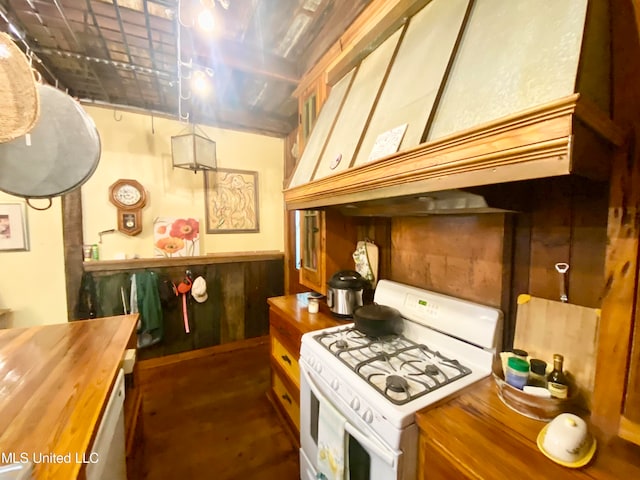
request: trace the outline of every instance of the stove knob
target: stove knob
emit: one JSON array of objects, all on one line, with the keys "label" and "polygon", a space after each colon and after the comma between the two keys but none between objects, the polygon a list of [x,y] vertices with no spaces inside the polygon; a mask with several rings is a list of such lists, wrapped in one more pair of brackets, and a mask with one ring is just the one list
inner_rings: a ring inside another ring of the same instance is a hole
[{"label": "stove knob", "polygon": [[339,381],[337,379],[333,379],[331,382],[331,386],[334,390],[338,390],[339,386]]},{"label": "stove knob", "polygon": [[352,408],[356,411],[358,411],[360,407],[360,403],[358,398],[356,397],[355,397],[351,400],[350,404]]},{"label": "stove knob", "polygon": [[314,363],[314,368],[317,373],[321,373],[322,371],[322,366],[319,361]]},{"label": "stove knob", "polygon": [[367,409],[362,416],[365,422],[370,423],[368,424],[372,423],[373,419],[373,412],[369,409]]}]

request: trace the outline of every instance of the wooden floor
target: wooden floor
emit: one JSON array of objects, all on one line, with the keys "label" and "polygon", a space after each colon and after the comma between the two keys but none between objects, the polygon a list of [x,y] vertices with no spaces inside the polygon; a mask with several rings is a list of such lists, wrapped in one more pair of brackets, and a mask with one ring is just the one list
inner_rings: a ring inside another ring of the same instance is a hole
[{"label": "wooden floor", "polygon": [[270,381],[268,340],[263,338],[259,341],[249,341],[250,348],[227,351],[228,345],[223,346],[222,352],[200,358],[191,358],[175,363],[167,363],[168,357],[140,362],[140,377],[143,395],[144,449],[143,478],[151,480],[162,479],[180,480],[207,479],[223,480],[232,479],[291,480],[299,478],[298,454],[266,396]]}]

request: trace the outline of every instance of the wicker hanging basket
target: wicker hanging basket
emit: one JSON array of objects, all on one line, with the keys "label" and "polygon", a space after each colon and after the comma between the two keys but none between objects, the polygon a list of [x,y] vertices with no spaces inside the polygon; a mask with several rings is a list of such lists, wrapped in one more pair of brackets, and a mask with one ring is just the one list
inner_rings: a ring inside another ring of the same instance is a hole
[{"label": "wicker hanging basket", "polygon": [[34,75],[27,58],[6,33],[0,32],[0,143],[8,142],[29,132],[33,128],[39,117],[39,98]]}]

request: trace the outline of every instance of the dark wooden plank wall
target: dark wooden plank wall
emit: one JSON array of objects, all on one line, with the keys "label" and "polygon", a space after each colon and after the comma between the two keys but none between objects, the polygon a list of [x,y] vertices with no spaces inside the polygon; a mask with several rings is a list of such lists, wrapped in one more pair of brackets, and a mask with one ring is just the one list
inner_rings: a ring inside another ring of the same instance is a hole
[{"label": "dark wooden plank wall", "polygon": [[[145,359],[198,349],[258,336],[267,335],[269,331],[267,298],[284,294],[284,267],[282,259],[245,262],[221,263],[188,267],[173,267],[146,269],[156,273],[160,279],[169,278],[177,284],[185,277],[187,268],[191,271],[193,278],[201,276],[206,280],[208,297],[207,302],[199,303],[192,299],[188,300],[188,312],[190,327],[190,334],[185,333],[182,312],[181,297],[163,309],[164,339],[156,345],[138,350],[138,358]],[[99,282],[101,277],[122,273],[124,272],[93,272],[94,277]]]},{"label": "dark wooden plank wall", "polygon": [[529,274],[529,294],[555,300],[560,300],[560,275],[554,267],[557,262],[567,262],[570,266],[567,285],[569,302],[589,307],[600,307],[604,284],[604,261],[606,246],[606,231],[608,208],[608,185],[575,177],[549,179],[543,182],[538,180],[532,189],[533,209],[531,216],[530,265]]},{"label": "dark wooden plank wall", "polygon": [[575,177],[564,177],[524,182],[518,185],[521,196],[517,203],[525,210],[513,214],[448,215],[421,217],[396,217],[391,220],[391,248],[382,252],[389,258],[381,262],[389,265],[389,275],[381,277],[500,308],[505,313],[504,348],[510,348],[515,328],[516,298],[523,293],[559,301],[560,277],[554,266],[559,262],[569,263],[568,292],[570,303],[599,308],[603,291],[608,205],[608,184]]},{"label": "dark wooden plank wall", "polygon": [[498,307],[500,306],[504,282],[502,278],[505,235],[505,214],[485,214],[483,215],[439,215],[427,217],[403,217],[392,219],[391,279],[407,284]]},{"label": "dark wooden plank wall", "polygon": [[73,320],[74,310],[78,300],[78,292],[80,287],[83,270],[83,252],[82,207],[81,190],[78,188],[62,196],[63,239],[67,304],[68,320]]}]

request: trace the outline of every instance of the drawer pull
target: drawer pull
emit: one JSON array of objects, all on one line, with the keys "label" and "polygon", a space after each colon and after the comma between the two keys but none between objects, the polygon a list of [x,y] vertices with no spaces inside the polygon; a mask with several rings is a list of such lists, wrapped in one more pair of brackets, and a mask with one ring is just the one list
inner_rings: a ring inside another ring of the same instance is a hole
[{"label": "drawer pull", "polygon": [[281,358],[290,365],[292,365],[292,362],[290,358],[286,355],[282,355]]},{"label": "drawer pull", "polygon": [[285,400],[291,404],[292,404],[292,400],[291,399],[287,393],[284,394],[280,397]]}]

